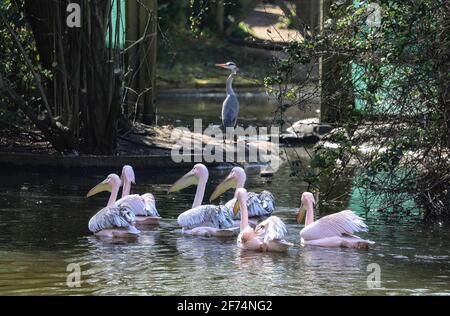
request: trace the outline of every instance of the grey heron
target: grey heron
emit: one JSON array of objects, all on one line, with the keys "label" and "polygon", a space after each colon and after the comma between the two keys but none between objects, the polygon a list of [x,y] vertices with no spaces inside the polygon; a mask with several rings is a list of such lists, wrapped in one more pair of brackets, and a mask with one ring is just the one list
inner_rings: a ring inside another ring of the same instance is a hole
[{"label": "grey heron", "polygon": [[226,133],[226,138],[230,139],[232,134],[232,130],[236,127],[239,110],[239,103],[236,95],[232,87],[233,80],[237,76],[237,72],[239,69],[234,62],[228,62],[223,64],[216,64],[217,67],[219,67],[231,70],[230,74],[226,81],[226,93],[227,95],[223,103],[222,110],[222,123]]}]

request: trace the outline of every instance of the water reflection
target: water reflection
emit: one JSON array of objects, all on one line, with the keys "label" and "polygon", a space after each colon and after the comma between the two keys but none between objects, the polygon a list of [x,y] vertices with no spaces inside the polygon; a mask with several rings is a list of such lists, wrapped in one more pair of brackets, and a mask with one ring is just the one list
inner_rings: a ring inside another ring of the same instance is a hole
[{"label": "water reflection", "polygon": [[[208,124],[221,125],[221,120],[220,116],[222,104],[226,96],[225,91],[221,92],[206,94],[202,93],[197,95],[190,94],[188,99],[185,94],[180,94],[160,95],[157,106],[158,118],[158,124],[164,125],[169,124],[180,126],[192,127],[193,123],[192,117],[202,118],[206,125]],[[274,122],[274,114],[277,109],[277,104],[264,93],[259,92],[253,93],[244,93],[237,91],[239,99],[240,108],[238,125],[269,126]],[[301,112],[295,107],[288,108],[283,118],[290,124],[284,127],[289,127],[293,123],[303,118],[317,117],[318,103],[305,105],[305,111]]]},{"label": "water reflection", "polygon": [[[294,215],[300,199],[300,192],[306,189],[306,185],[288,177],[288,166],[283,166],[270,183],[254,174],[249,175],[248,188],[257,191],[264,188],[273,192],[277,199],[277,213],[288,226],[287,240],[296,244],[287,254],[263,254],[241,251],[237,248],[235,239],[198,238],[181,234],[175,219],[180,212],[190,207],[194,191],[188,190],[168,196],[166,191],[170,184],[187,171],[177,170],[159,172],[139,171],[136,192],[153,191],[156,195],[159,211],[164,218],[159,227],[145,227],[140,238],[124,240],[105,240],[92,236],[86,226],[91,215],[106,203],[107,197],[103,195],[89,201],[84,196],[85,192],[104,175],[86,175],[77,185],[72,179],[80,175],[60,175],[56,174],[34,175],[18,172],[4,176],[11,181],[2,181],[0,220],[0,294],[127,294],[148,295],[169,294],[194,295],[217,294],[235,295],[256,294],[260,295],[337,294],[342,295],[365,294],[371,295],[388,294],[450,294],[449,280],[450,266],[448,254],[450,247],[450,234],[447,226],[431,229],[407,223],[395,225],[376,218],[369,218],[370,233],[361,235],[377,242],[370,251],[359,251],[348,249],[324,249],[299,246],[299,232],[302,227],[294,222]],[[382,275],[382,289],[369,290],[366,283],[368,274],[366,266],[371,263],[379,263]],[[82,271],[82,287],[69,289],[66,284],[68,263],[80,263]],[[211,183],[207,189],[211,191],[229,171],[220,169],[211,171]],[[27,186],[26,194],[21,193],[23,184]]]},{"label": "water reflection", "polygon": [[[105,240],[92,236],[87,227],[88,219],[107,203],[107,194],[88,199],[84,197],[90,188],[104,178],[104,173],[75,172],[32,173],[2,170],[0,197],[0,294],[78,294],[195,295],[300,295],[335,294],[339,295],[422,294],[450,294],[450,264],[448,254],[450,250],[450,227],[425,228],[413,223],[394,224],[376,217],[368,216],[369,234],[360,236],[377,242],[370,251],[305,247],[299,246],[299,232],[302,227],[295,223],[294,214],[300,203],[300,194],[307,189],[307,184],[289,176],[290,168],[284,164],[272,179],[263,178],[253,171],[248,173],[247,188],[253,191],[269,190],[276,196],[277,214],[288,226],[287,240],[296,244],[287,254],[268,253],[264,254],[240,251],[234,238],[199,238],[182,235],[176,221],[178,214],[191,207],[195,187],[168,196],[167,188],[188,170],[136,170],[137,185],[132,188],[136,192],[151,192],[156,196],[158,210],[164,219],[158,227],[144,227],[140,238],[123,240]],[[217,113],[223,99],[219,98],[212,103],[210,99],[203,106],[191,101],[181,107],[172,99],[159,101],[159,113],[162,119],[179,115],[179,124],[191,120],[193,112],[208,116],[212,122],[220,123]],[[344,194],[352,184],[352,179],[341,179],[332,183],[324,182],[323,191],[331,186],[339,203],[318,209],[318,215],[322,216],[348,206],[350,197]],[[274,119],[261,117],[261,113],[269,113],[260,99],[241,101],[244,122],[252,123],[251,113],[259,113],[258,120],[265,122]],[[70,262],[80,264],[82,272],[82,287],[70,288],[66,286],[67,266]],[[367,266],[372,262],[381,266],[381,289],[373,290],[367,288]],[[213,189],[228,173],[228,169],[210,169],[210,177],[205,196],[209,197]],[[220,199],[225,202],[233,196],[231,191]],[[302,148],[299,155],[307,159],[308,153]],[[110,170],[117,173],[121,170]]]}]

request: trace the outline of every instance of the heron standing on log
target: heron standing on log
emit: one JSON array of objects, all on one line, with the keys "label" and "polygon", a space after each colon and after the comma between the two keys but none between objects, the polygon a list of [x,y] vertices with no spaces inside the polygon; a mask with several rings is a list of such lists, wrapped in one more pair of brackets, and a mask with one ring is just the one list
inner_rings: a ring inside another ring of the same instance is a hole
[{"label": "heron standing on log", "polygon": [[227,139],[231,139],[232,134],[232,130],[236,127],[239,109],[239,103],[236,95],[233,90],[232,85],[234,79],[237,75],[238,68],[234,62],[229,62],[222,64],[216,64],[217,67],[219,67],[231,70],[231,73],[227,79],[226,84],[226,92],[227,96],[223,103],[222,110],[222,123],[225,130]]}]

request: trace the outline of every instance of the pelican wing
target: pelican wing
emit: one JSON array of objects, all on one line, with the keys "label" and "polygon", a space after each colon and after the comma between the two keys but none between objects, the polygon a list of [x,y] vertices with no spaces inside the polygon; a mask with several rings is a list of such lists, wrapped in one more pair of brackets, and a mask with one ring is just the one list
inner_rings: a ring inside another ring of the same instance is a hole
[{"label": "pelican wing", "polygon": [[115,206],[120,206],[124,204],[128,204],[131,208],[135,215],[140,216],[155,216],[159,217],[159,214],[156,209],[156,204],[154,196],[149,193],[141,195],[135,194],[126,196],[120,199],[115,202]]},{"label": "pelican wing", "polygon": [[317,238],[321,238],[338,236],[347,235],[352,235],[357,232],[366,232],[368,229],[362,218],[357,215],[353,212],[349,210],[346,210],[333,214],[325,216],[309,225],[302,230],[301,234],[306,233],[310,236]]},{"label": "pelican wing", "polygon": [[88,223],[88,227],[91,232],[95,233],[100,231],[104,229],[121,228],[128,228],[134,225],[135,216],[131,209],[130,205],[124,204],[120,206],[106,207],[102,209],[93,216]]},{"label": "pelican wing", "polygon": [[275,208],[275,200],[272,194],[268,191],[263,191],[258,194],[254,192],[250,192],[248,195],[248,202],[247,202],[249,217],[262,216],[266,216],[266,217],[271,215]]},{"label": "pelican wing", "polygon": [[145,211],[147,216],[156,217],[160,217],[160,216],[156,208],[156,201],[153,195],[154,194],[148,193],[144,194],[140,197],[143,199],[145,206]]},{"label": "pelican wing", "polygon": [[[267,217],[271,215],[275,208],[275,200],[272,194],[268,191],[262,191],[261,193],[249,192],[248,193],[247,205],[248,213],[249,218],[254,217]],[[228,201],[225,205],[229,210],[232,210],[236,201],[236,198],[231,199],[233,200]],[[236,219],[240,219],[240,212],[233,218]]]},{"label": "pelican wing", "polygon": [[196,227],[204,226],[217,228],[221,229],[225,229],[233,227],[233,220],[227,207],[222,205],[217,206],[215,205],[202,205],[184,212],[178,216],[177,220],[179,225],[185,229],[192,229]]},{"label": "pelican wing", "polygon": [[146,215],[145,206],[145,205],[144,201],[140,195],[136,194],[131,194],[133,195],[128,195],[116,201],[114,205],[115,206],[119,207],[125,204],[129,206],[135,215],[144,216]]},{"label": "pelican wing", "polygon": [[264,239],[264,242],[275,240],[283,240],[287,232],[286,226],[280,218],[276,216],[271,216],[256,226],[255,231],[259,237]]}]

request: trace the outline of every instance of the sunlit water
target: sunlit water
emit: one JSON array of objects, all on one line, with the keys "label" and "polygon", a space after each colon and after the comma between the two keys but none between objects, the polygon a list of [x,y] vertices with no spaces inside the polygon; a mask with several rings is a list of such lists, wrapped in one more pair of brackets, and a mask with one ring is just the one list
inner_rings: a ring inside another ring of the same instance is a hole
[{"label": "sunlit water", "polygon": [[[224,92],[216,92],[196,94],[192,92],[179,92],[181,93],[171,94],[163,93],[157,102],[158,123],[162,125],[167,124],[172,124],[176,126],[186,126],[191,127],[193,124],[193,118],[201,118],[205,129],[210,124],[221,125],[221,109],[224,98]],[[264,92],[250,93],[241,92],[237,90],[240,106],[238,125],[267,127],[274,123],[279,116],[277,109],[277,103],[273,98],[269,98]],[[290,107],[284,114],[283,118],[286,122],[285,127],[289,127],[294,122],[302,118],[316,117],[318,108],[317,103],[311,103],[304,106],[304,111],[300,112],[297,107]]]},{"label": "sunlit water", "polygon": [[[275,195],[277,202],[276,214],[287,224],[288,234],[287,239],[296,245],[286,254],[254,253],[238,250],[235,239],[200,238],[182,235],[176,221],[178,214],[190,207],[196,188],[168,195],[167,190],[171,184],[188,170],[137,170],[137,185],[133,187],[134,192],[151,192],[156,195],[158,209],[163,219],[159,227],[142,230],[142,235],[136,240],[104,240],[94,237],[87,228],[88,219],[108,201],[106,194],[87,199],[84,194],[94,185],[103,179],[105,175],[85,171],[44,173],[2,170],[0,185],[0,294],[77,294],[208,295],[316,295],[320,294],[341,295],[405,295],[450,294],[450,231],[448,227],[428,227],[412,223],[398,225],[369,216],[367,221],[370,227],[369,233],[360,235],[377,242],[369,251],[345,249],[326,249],[300,246],[299,230],[303,227],[295,224],[294,217],[300,201],[300,195],[307,185],[289,177],[289,167],[284,164],[271,181],[256,174],[249,174],[247,188],[254,191],[269,190]],[[81,288],[71,288],[66,285],[67,267],[71,263],[81,264],[82,278]],[[371,263],[378,264],[381,270],[381,288],[370,289],[367,280],[371,272],[366,270]],[[212,169],[206,197],[229,171],[224,169]],[[318,216],[324,216],[329,210],[318,210]],[[230,191],[220,202],[225,201],[233,195]]]}]

